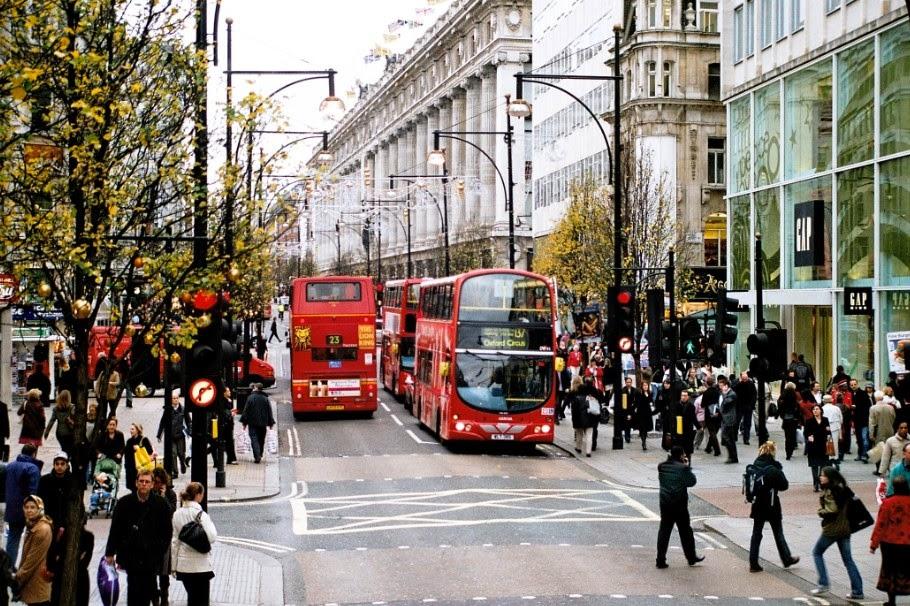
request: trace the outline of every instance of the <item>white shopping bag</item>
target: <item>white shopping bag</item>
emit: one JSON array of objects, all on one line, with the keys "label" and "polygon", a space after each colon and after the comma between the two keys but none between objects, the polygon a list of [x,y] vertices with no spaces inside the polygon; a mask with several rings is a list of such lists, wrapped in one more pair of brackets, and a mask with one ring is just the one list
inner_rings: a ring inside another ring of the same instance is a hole
[{"label": "white shopping bag", "polygon": [[269,428],[267,431],[265,443],[266,451],[268,454],[275,455],[278,453],[278,438],[277,431],[273,428]]}]

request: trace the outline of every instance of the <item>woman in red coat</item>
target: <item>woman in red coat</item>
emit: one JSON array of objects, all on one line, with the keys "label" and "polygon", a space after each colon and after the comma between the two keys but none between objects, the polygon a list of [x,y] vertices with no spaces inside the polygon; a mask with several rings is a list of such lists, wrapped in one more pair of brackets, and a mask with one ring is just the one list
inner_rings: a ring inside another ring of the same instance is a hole
[{"label": "woman in red coat", "polygon": [[888,594],[887,605],[894,606],[896,595],[910,595],[910,539],[910,488],[905,477],[899,476],[893,480],[894,494],[883,501],[880,507],[870,544],[870,549],[873,554],[880,545],[882,560],[877,588]]}]

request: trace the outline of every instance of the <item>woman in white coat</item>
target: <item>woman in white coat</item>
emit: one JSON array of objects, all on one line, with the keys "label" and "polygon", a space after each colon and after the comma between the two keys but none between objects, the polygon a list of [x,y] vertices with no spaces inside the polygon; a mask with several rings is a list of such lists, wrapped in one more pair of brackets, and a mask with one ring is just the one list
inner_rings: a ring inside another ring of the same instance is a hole
[{"label": "woman in white coat", "polygon": [[196,606],[209,606],[209,583],[214,574],[209,552],[203,554],[179,539],[180,531],[189,523],[195,521],[202,525],[211,545],[217,540],[217,531],[211,519],[201,506],[204,494],[204,487],[199,482],[190,482],[180,495],[181,507],[174,514],[172,519],[173,535],[171,550],[172,569],[176,574],[177,579],[183,583],[186,591],[188,604]]}]

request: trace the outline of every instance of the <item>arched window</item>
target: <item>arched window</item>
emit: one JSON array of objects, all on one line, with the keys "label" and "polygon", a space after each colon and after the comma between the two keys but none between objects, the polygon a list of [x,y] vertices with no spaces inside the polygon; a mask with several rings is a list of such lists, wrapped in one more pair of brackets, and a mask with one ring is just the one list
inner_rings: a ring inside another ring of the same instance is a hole
[{"label": "arched window", "polygon": [[650,98],[656,96],[656,62],[652,61],[646,62],[647,76],[647,93]]},{"label": "arched window", "polygon": [[704,225],[704,244],[705,266],[722,266],[726,265],[727,255],[727,215],[723,211],[709,215],[706,219]]},{"label": "arched window", "polygon": [[663,89],[662,93],[665,98],[671,96],[672,88],[672,62],[668,61],[664,61],[663,66],[662,81]]}]

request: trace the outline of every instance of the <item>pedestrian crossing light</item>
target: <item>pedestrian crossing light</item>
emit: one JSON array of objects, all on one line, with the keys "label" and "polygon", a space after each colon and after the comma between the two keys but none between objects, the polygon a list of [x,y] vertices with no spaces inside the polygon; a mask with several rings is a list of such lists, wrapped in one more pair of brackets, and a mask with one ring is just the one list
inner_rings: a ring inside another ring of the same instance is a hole
[{"label": "pedestrian crossing light", "polygon": [[716,305],[715,309],[716,315],[714,338],[712,345],[715,352],[722,352],[727,344],[735,343],[738,333],[737,325],[738,321],[738,317],[733,313],[739,304],[738,300],[732,299],[727,296],[726,290],[722,288],[717,291]]},{"label": "pedestrian crossing light", "polygon": [[764,381],[774,381],[780,379],[785,372],[787,361],[787,331],[779,328],[761,328],[747,338],[747,350],[754,356],[750,361],[749,370],[751,377]]},{"label": "pedestrian crossing light", "polygon": [[618,287],[610,287],[608,294],[609,298],[609,307],[608,311],[611,335],[610,346],[620,353],[632,353],[634,345],[635,333],[635,289],[627,285]]},{"label": "pedestrian crossing light", "polygon": [[701,326],[698,320],[694,319],[687,319],[682,323],[680,331],[680,344],[679,357],[682,359],[695,359],[703,356],[704,346],[704,339]]}]

